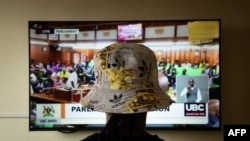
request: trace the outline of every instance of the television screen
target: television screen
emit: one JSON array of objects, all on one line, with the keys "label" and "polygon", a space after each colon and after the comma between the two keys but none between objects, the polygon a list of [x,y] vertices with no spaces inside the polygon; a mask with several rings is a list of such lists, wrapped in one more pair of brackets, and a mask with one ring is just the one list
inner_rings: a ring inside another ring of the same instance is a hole
[{"label": "television screen", "polygon": [[169,107],[147,113],[147,129],[162,129],[166,130],[170,129],[197,130],[217,130],[221,129],[220,102],[221,102],[220,67],[220,50],[221,46],[220,41],[220,20],[216,19],[210,19],[208,20],[168,20],[128,21],[28,21],[29,45],[29,131],[73,131],[89,129],[99,129],[103,128],[106,122],[105,113],[97,112],[87,108],[83,108],[79,102],[90,91],[95,82],[95,77],[93,71],[94,64],[93,59],[94,54],[99,50],[111,44],[122,41],[125,42],[131,40],[136,43],[145,45],[154,51],[157,61],[158,77],[160,86],[167,88],[166,95],[169,95],[173,103]]},{"label": "television screen", "polygon": [[117,35],[118,41],[129,41],[142,40],[143,36],[142,37],[143,33],[142,24],[140,23],[136,24],[130,24],[118,25],[117,28]]}]

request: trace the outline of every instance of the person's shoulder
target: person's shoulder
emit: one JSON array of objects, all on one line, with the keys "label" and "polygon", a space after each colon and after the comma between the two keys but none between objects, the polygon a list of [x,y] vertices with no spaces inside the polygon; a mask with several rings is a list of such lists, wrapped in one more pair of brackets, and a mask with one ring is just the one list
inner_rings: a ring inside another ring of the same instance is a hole
[{"label": "person's shoulder", "polygon": [[[146,136],[134,137],[130,138],[130,141],[165,141],[158,136],[156,135],[149,135],[151,136]],[[95,133],[81,140],[82,141],[99,141],[100,139],[100,133]],[[126,140],[125,138],[124,140]]]},{"label": "person's shoulder", "polygon": [[158,136],[156,135],[149,135],[151,136],[146,136],[140,137],[136,138],[138,137],[132,139],[131,141],[140,141],[138,140],[145,141],[165,141]]},{"label": "person's shoulder", "polygon": [[98,141],[98,139],[100,135],[100,133],[95,133],[91,135],[90,135],[87,137],[81,140],[82,141]]},{"label": "person's shoulder", "polygon": [[160,138],[160,137],[156,135],[152,135],[150,139],[150,141],[164,141],[164,140]]}]

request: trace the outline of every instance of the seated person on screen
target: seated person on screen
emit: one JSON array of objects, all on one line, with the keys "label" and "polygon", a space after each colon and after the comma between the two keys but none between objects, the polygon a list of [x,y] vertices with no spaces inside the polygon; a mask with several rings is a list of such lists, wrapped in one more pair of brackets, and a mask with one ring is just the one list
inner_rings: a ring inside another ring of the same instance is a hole
[{"label": "seated person on screen", "polygon": [[158,76],[159,84],[161,88],[165,88],[163,89],[167,91],[165,91],[167,95],[168,85],[169,87],[169,81],[167,75],[166,77],[166,73],[165,69],[162,69],[158,71]]},{"label": "seated person on screen", "polygon": [[194,79],[190,78],[189,78],[188,82],[188,86],[184,88],[180,94],[181,96],[185,96],[185,102],[188,103],[197,103],[201,101],[202,99],[200,89],[194,85],[195,83]]},{"label": "seated person on screen", "polygon": [[207,75],[209,79],[209,84],[213,83],[212,82],[213,76],[214,76],[214,72],[211,67],[207,64],[203,70],[202,69],[202,74]]},{"label": "seated person on screen", "polygon": [[218,99],[211,99],[208,104],[209,114],[208,113],[209,117],[209,121],[207,125],[209,127],[219,127],[220,125],[220,103]]},{"label": "seated person on screen", "polygon": [[191,66],[191,65],[186,58],[185,60],[184,58],[183,64],[182,62],[181,67],[188,68],[192,67]]},{"label": "seated person on screen", "polygon": [[38,82],[38,79],[34,69],[30,69],[30,84],[33,92],[34,92]]},{"label": "seated person on screen", "polygon": [[[146,124],[147,112],[161,109],[170,106],[171,100],[167,94],[165,93],[166,89],[164,89],[159,86],[157,64],[155,53],[147,47],[143,45],[132,43],[116,43],[99,50],[95,56],[95,64],[94,68],[96,81],[91,91],[84,97],[81,100],[83,107],[91,108],[93,111],[104,112],[106,113],[106,119],[107,123],[101,132],[94,133],[81,141],[141,141],[164,141],[159,136],[153,135],[146,131]],[[156,66],[154,67],[146,67],[148,66]]]},{"label": "seated person on screen", "polygon": [[78,77],[76,72],[75,69],[71,68],[69,69],[69,73],[70,73],[65,85],[65,89],[69,90],[76,89],[77,89],[79,85],[78,82]]},{"label": "seated person on screen", "polygon": [[52,72],[57,72],[61,69],[60,66],[61,65],[59,65],[54,62],[53,61],[51,66],[53,67],[51,68]]},{"label": "seated person on screen", "polygon": [[196,69],[200,68],[199,67],[199,63],[197,59],[195,60],[194,61],[194,62],[191,66],[191,68]]},{"label": "seated person on screen", "polygon": [[169,81],[168,90],[167,88],[167,93],[173,101],[174,102],[176,102],[176,84],[175,79],[170,79]]},{"label": "seated person on screen", "polygon": [[160,62],[158,63],[158,67],[166,67],[167,66],[167,62],[166,62],[165,58],[162,58]]},{"label": "seated person on screen", "polygon": [[172,65],[173,68],[176,68],[181,67],[181,66],[180,62],[177,58]]},{"label": "seated person on screen", "polygon": [[60,74],[61,79],[68,79],[70,74],[69,73],[66,68],[62,68],[62,70],[60,71],[58,71],[59,76]]},{"label": "seated person on screen", "polygon": [[176,77],[177,73],[176,68],[175,68],[172,66],[170,66],[167,70],[167,75],[169,80],[173,80],[175,82],[176,81]]},{"label": "seated person on screen", "polygon": [[82,66],[81,68],[81,64],[77,64],[76,67],[76,72],[78,77],[79,83],[83,83],[84,81],[84,72]]},{"label": "seated person on screen", "polygon": [[187,76],[187,69],[184,68],[182,71],[182,76]]},{"label": "seated person on screen", "polygon": [[44,83],[44,93],[51,93],[52,91],[53,86],[54,88],[54,81],[51,77],[51,75],[47,75],[45,78]]},{"label": "seated person on screen", "polygon": [[213,72],[214,70],[214,74],[215,76],[219,75],[220,71],[219,73],[220,67],[219,60],[217,60],[212,66]]},{"label": "seated person on screen", "polygon": [[209,64],[207,60],[202,60],[199,65],[199,69],[205,69],[207,65],[208,67],[209,65]]},{"label": "seated person on screen", "polygon": [[83,78],[84,82],[82,83],[86,84],[90,83],[91,78],[94,76],[93,69],[93,64],[92,66],[91,61],[87,62],[85,62],[85,65],[83,71]]},{"label": "seated person on screen", "polygon": [[44,91],[44,81],[42,77],[38,77],[38,82],[35,87],[34,89],[34,93],[43,93]]},{"label": "seated person on screen", "polygon": [[220,82],[220,68],[219,64],[220,66],[219,61],[218,61],[211,67],[214,73],[213,77],[212,78],[212,84],[221,85],[219,84]]},{"label": "seated person on screen", "polygon": [[58,88],[63,86],[63,82],[60,77],[59,75],[55,75],[54,78],[54,87],[57,87]]}]

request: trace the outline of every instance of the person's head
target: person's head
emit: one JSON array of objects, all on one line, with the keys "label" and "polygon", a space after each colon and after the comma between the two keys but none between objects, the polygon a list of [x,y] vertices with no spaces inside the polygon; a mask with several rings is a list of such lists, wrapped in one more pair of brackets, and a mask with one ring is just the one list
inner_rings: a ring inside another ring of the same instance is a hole
[{"label": "person's head", "polygon": [[210,99],[208,103],[209,115],[217,117],[221,116],[220,115],[220,103],[218,99],[211,99],[211,101]]},{"label": "person's head", "polygon": [[207,60],[202,60],[202,64],[205,64],[203,65],[207,64]]},{"label": "person's head", "polygon": [[55,77],[55,81],[58,82],[59,82],[61,78],[59,77],[61,76],[57,75]]},{"label": "person's head", "polygon": [[161,59],[162,62],[166,62],[166,60],[163,56]]},{"label": "person's head", "polygon": [[143,45],[132,43],[115,43],[104,48],[98,51],[94,56],[94,63],[95,83],[91,91],[84,97],[81,100],[82,105],[96,111],[117,114],[130,114],[145,113],[149,111],[152,111],[167,107],[171,104],[171,100],[167,94],[160,89],[158,78],[157,61],[154,52],[147,47]]},{"label": "person's head", "polygon": [[176,74],[176,68],[173,67],[171,70],[171,74],[174,75]]},{"label": "person's head", "polygon": [[159,67],[165,68],[167,64],[165,63],[167,62],[160,62],[159,65]]},{"label": "person's head", "polygon": [[70,67],[69,69],[69,73],[73,73],[74,72],[74,68]]},{"label": "person's head", "polygon": [[195,83],[194,79],[193,78],[189,78],[188,82],[189,86],[193,87]]},{"label": "person's head", "polygon": [[182,75],[186,75],[187,71],[188,70],[184,69],[182,71]]},{"label": "person's head", "polygon": [[62,71],[65,75],[66,71],[66,68],[62,68]]},{"label": "person's head", "polygon": [[162,70],[159,70],[158,73],[159,87],[160,85],[161,89],[163,92],[167,92],[168,86],[169,85],[169,81],[167,77]]},{"label": "person's head", "polygon": [[65,83],[67,82],[68,78],[64,77],[62,79],[62,83],[66,84]]}]

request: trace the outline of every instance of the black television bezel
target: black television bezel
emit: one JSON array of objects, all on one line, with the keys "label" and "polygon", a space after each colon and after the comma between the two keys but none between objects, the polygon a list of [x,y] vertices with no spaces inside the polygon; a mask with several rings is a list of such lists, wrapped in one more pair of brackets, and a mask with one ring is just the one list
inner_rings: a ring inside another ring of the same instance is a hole
[{"label": "black television bezel", "polygon": [[[219,43],[219,60],[220,64],[219,69],[221,70],[221,63],[222,63],[221,56],[222,52],[221,51],[222,46],[221,39],[221,19],[216,18],[218,19],[183,19],[173,20],[169,19],[159,20],[113,20],[115,21],[110,20],[94,21],[89,20],[83,21],[85,20],[79,21],[58,21],[60,20],[54,21],[43,21],[45,20],[39,21],[28,21],[28,30],[30,30],[30,28],[31,24],[38,23],[44,23],[42,22],[49,23],[59,23],[68,22],[66,23],[89,22],[114,22],[129,23],[153,22],[182,22],[203,21],[218,21],[219,25],[219,39],[217,39]],[[78,131],[93,130],[100,130],[104,128],[105,124],[98,124],[91,126],[87,126],[82,124],[76,125],[72,125],[76,127],[74,128],[70,128],[63,126],[61,126],[57,128],[32,128],[30,118],[31,120],[31,113],[30,115],[31,108],[30,103],[29,105],[29,122],[28,126],[29,131],[58,131],[64,133],[69,133]],[[221,108],[222,106],[221,91],[222,89],[220,84],[219,94],[220,93],[219,99],[220,101],[220,124],[218,128],[192,127],[182,127],[180,123],[180,127],[168,127],[164,126],[164,123],[162,126],[156,125],[148,125],[147,124],[146,129],[153,130],[177,130],[186,131],[193,130],[198,131],[196,130],[209,131],[220,131],[222,128],[222,112]],[[31,61],[30,55],[31,57],[30,46],[30,32],[28,32],[28,40],[29,47],[28,49],[29,53],[28,59],[29,63],[29,67],[31,65]],[[126,42],[132,42],[143,41],[145,37],[144,35],[145,33],[145,28],[142,24],[142,30],[143,36],[142,40],[138,40],[132,41],[130,40]],[[221,85],[221,71],[220,72],[220,77],[219,82]],[[29,96],[29,104],[31,101],[31,97]],[[31,91],[29,87],[29,89],[28,88],[30,94]],[[118,36],[116,41],[118,42]],[[30,81],[29,79],[29,83],[30,85]],[[29,73],[29,68],[28,71]]]}]

